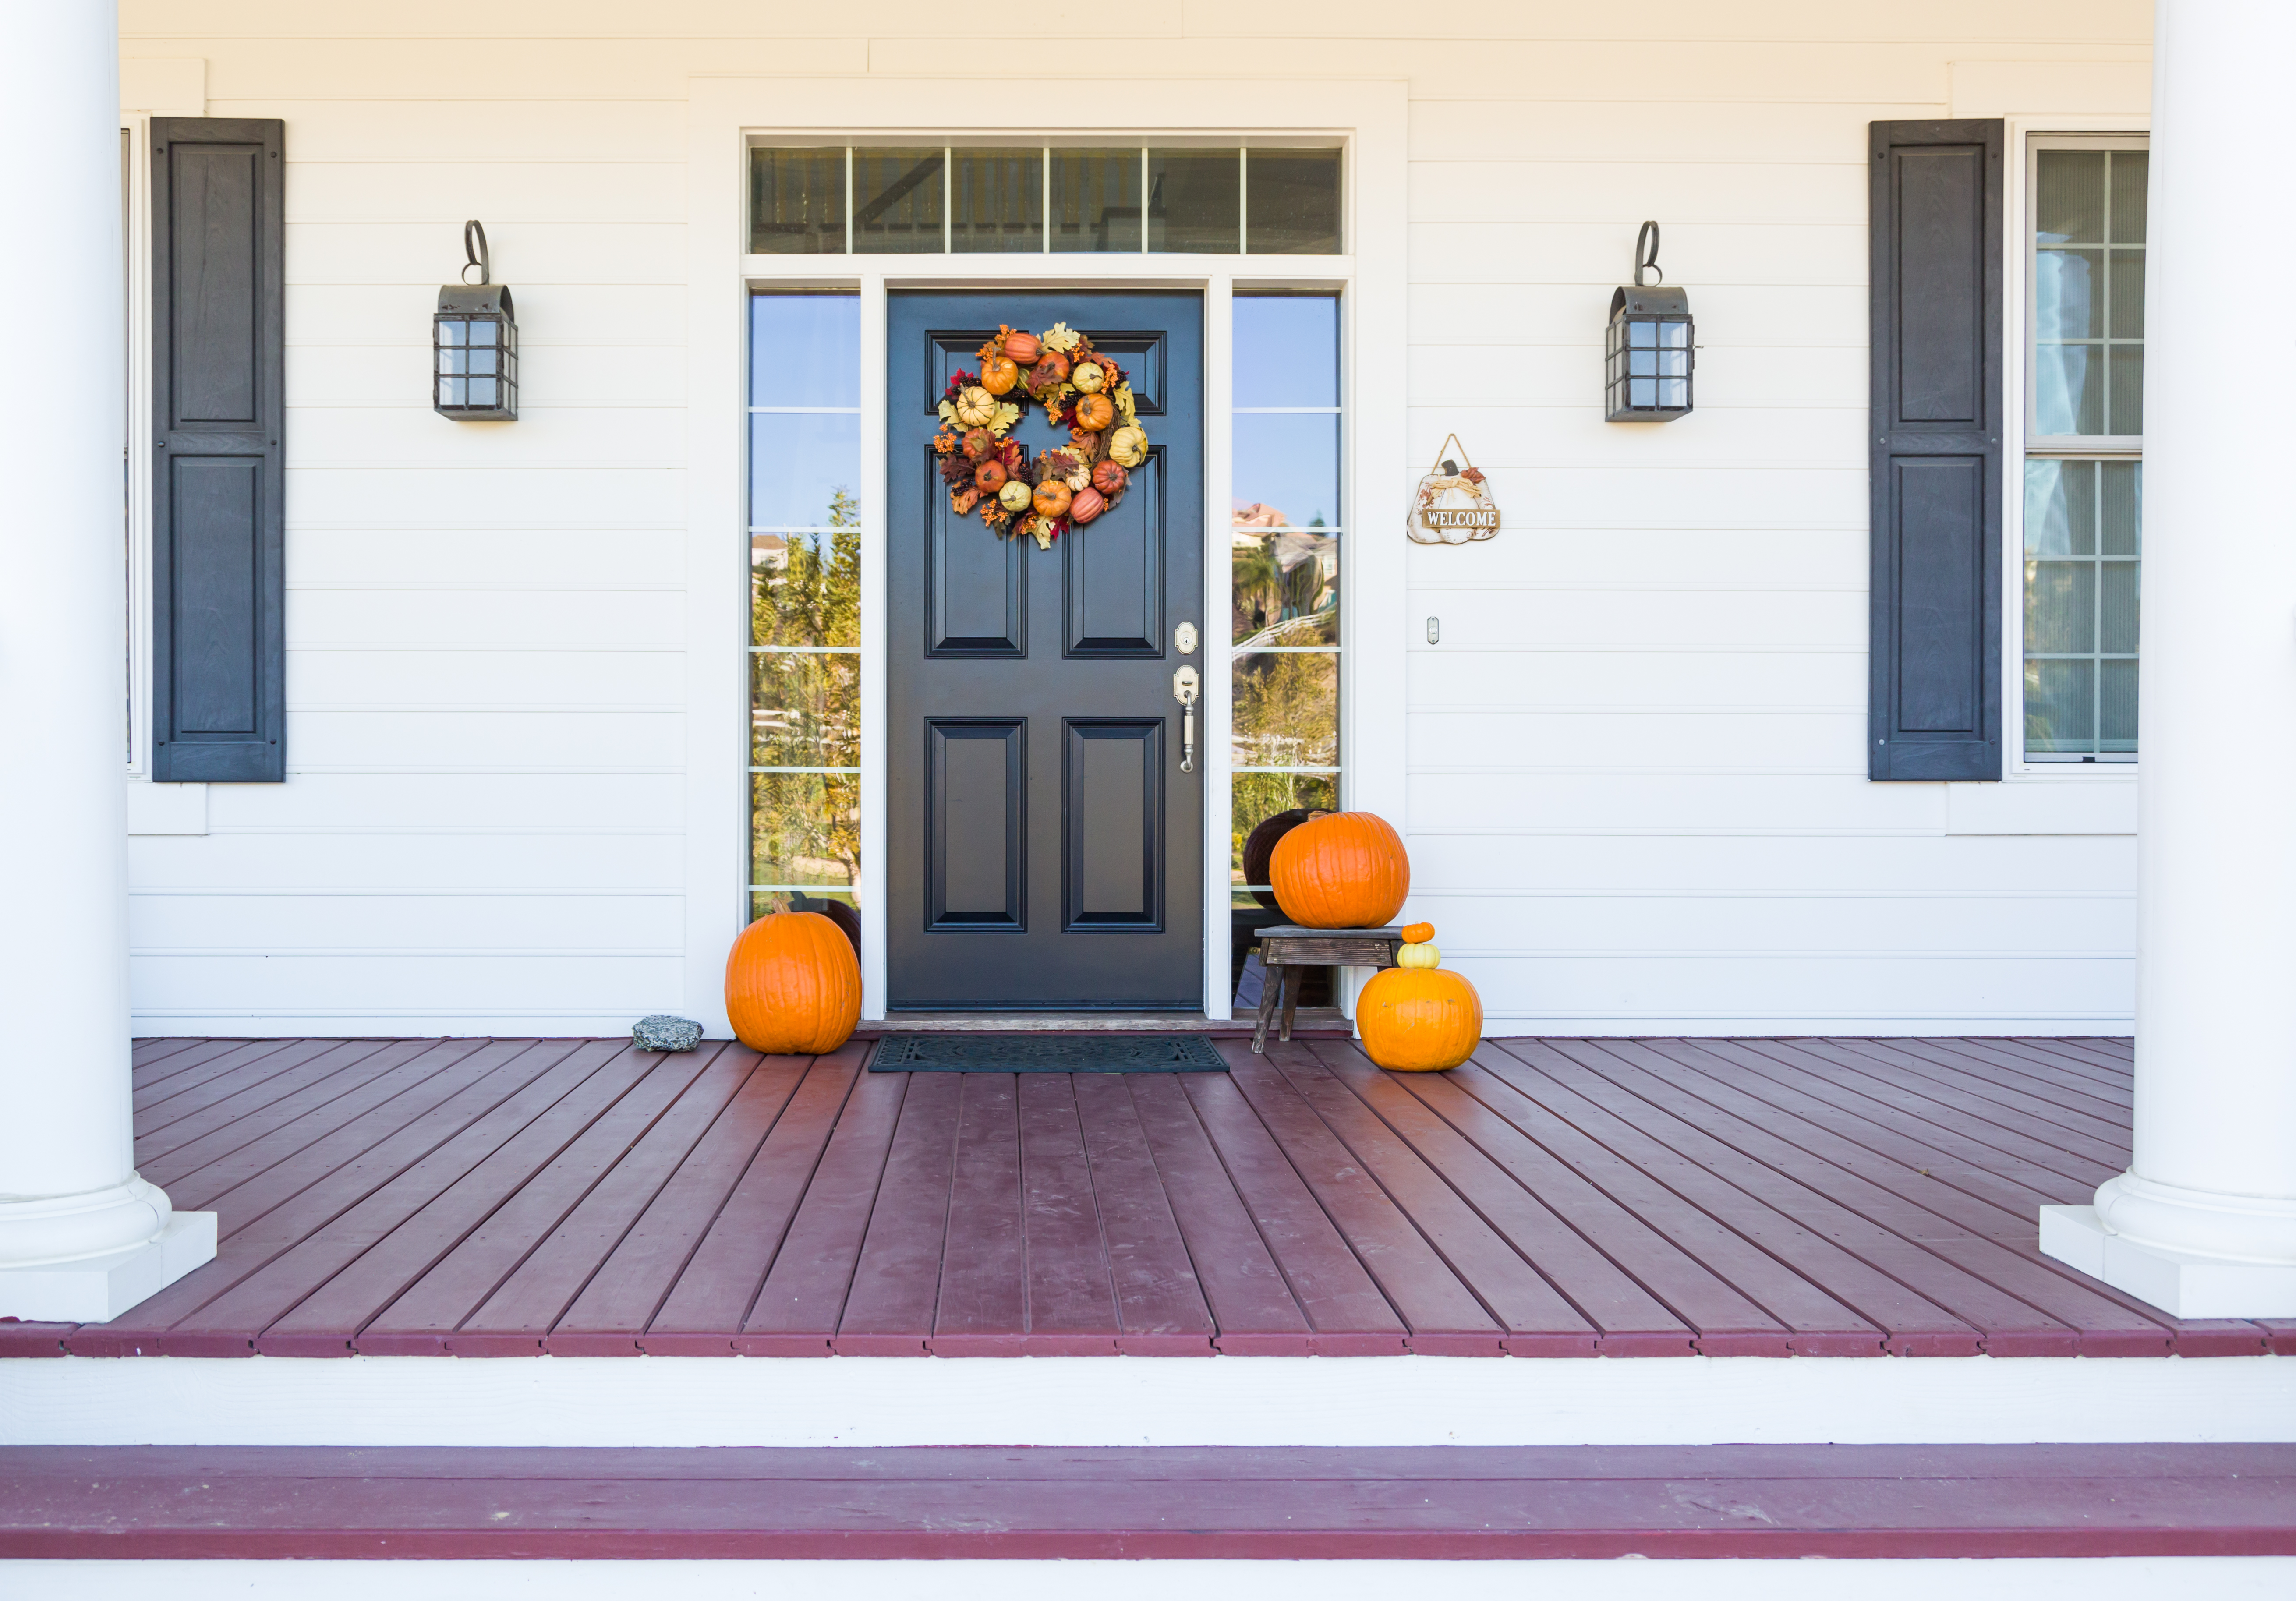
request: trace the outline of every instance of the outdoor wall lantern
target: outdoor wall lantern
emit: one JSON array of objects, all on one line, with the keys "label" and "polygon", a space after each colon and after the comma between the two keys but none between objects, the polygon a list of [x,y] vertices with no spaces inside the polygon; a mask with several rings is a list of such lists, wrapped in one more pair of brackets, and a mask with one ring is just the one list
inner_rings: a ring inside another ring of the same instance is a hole
[{"label": "outdoor wall lantern", "polygon": [[1685,290],[1659,287],[1664,278],[1657,262],[1660,230],[1655,221],[1644,221],[1638,234],[1634,284],[1613,292],[1606,344],[1606,421],[1668,422],[1693,410],[1693,325]]},{"label": "outdoor wall lantern", "polygon": [[[461,284],[441,287],[434,320],[434,409],[452,420],[515,420],[517,414],[517,348],[512,298],[507,287],[492,283],[486,234],[480,221],[466,221],[463,238],[468,259]],[[475,284],[468,277],[473,268],[480,274]]]}]

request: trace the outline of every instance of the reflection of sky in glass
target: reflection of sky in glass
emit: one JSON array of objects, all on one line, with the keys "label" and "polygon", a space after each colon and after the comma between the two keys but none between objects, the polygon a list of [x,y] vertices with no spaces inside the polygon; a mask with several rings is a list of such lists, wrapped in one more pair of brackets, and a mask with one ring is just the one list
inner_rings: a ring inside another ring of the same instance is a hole
[{"label": "reflection of sky in glass", "polygon": [[854,491],[858,480],[859,418],[857,413],[805,414],[769,413],[751,415],[751,486],[750,520],[751,527],[818,526],[829,523],[832,493],[838,489]]},{"label": "reflection of sky in glass", "polygon": [[750,401],[751,405],[856,406],[859,404],[858,297],[852,294],[776,294],[752,296],[752,357]]},{"label": "reflection of sky in glass", "polygon": [[1233,404],[1239,407],[1277,406],[1338,406],[1338,298],[1330,296],[1238,296],[1234,303],[1234,374]]},{"label": "reflection of sky in glass", "polygon": [[1333,414],[1240,414],[1234,418],[1233,495],[1236,510],[1259,504],[1283,513],[1290,526],[1339,525],[1338,471],[1339,418]]}]

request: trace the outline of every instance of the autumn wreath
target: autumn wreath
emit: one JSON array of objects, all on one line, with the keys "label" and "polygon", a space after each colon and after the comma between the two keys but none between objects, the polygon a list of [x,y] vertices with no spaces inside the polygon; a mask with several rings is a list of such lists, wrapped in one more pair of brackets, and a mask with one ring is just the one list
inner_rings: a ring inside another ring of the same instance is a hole
[{"label": "autumn wreath", "polygon": [[[938,408],[942,426],[932,440],[953,511],[962,517],[977,510],[985,524],[1002,537],[1010,532],[1026,533],[1045,549],[1071,527],[1090,523],[1125,494],[1130,472],[1146,459],[1148,447],[1126,374],[1085,336],[1062,323],[1038,335],[1004,326],[980,349],[980,373],[955,372]],[[1069,430],[1069,443],[1029,458],[1010,432],[1031,400],[1043,409],[1050,424]]]}]

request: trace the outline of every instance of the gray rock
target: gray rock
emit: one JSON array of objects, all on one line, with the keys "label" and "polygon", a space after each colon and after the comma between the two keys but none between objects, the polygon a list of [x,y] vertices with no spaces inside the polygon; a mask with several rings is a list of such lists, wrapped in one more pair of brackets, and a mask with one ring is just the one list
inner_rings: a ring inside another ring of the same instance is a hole
[{"label": "gray rock", "polygon": [[640,1049],[670,1052],[684,1052],[694,1049],[702,1037],[702,1027],[699,1022],[670,1014],[652,1014],[641,1019],[632,1030],[633,1044]]}]

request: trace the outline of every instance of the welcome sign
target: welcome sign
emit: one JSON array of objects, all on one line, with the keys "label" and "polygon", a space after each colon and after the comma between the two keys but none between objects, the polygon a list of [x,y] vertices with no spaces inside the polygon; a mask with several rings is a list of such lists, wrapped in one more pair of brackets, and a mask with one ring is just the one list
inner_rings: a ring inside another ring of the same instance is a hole
[{"label": "welcome sign", "polygon": [[1493,538],[1500,527],[1500,514],[1484,474],[1468,459],[1456,435],[1448,435],[1433,467],[1420,480],[1406,522],[1406,535],[1414,543],[1456,545]]}]

